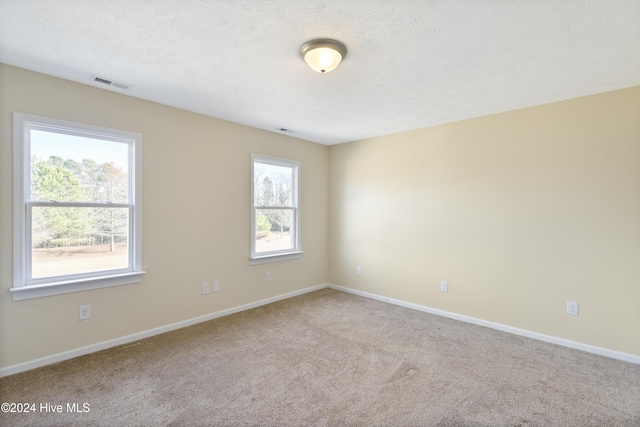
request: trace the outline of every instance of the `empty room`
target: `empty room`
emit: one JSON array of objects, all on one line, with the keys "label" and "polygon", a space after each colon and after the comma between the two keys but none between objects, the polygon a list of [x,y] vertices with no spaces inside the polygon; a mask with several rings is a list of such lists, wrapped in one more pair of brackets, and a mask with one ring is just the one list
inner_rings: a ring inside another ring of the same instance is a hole
[{"label": "empty room", "polygon": [[366,1],[254,0],[0,0],[0,425],[199,426],[640,426],[640,0]]}]

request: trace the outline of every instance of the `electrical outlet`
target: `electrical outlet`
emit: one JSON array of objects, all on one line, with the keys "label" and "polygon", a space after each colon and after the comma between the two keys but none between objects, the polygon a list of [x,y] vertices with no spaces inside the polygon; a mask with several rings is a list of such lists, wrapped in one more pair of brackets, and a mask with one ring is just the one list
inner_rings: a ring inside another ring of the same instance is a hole
[{"label": "electrical outlet", "polygon": [[267,272],[265,277],[265,281],[268,282],[272,281],[271,280],[271,272]]},{"label": "electrical outlet", "polygon": [[568,315],[578,316],[579,309],[579,305],[578,302],[574,302],[568,301],[567,300],[566,311]]},{"label": "electrical outlet", "polygon": [[210,292],[210,287],[208,282],[202,284],[202,294],[209,294]]},{"label": "electrical outlet", "polygon": [[362,268],[359,266],[357,266],[356,269],[356,274],[358,275],[362,275]]},{"label": "electrical outlet", "polygon": [[448,292],[448,281],[446,281],[442,280],[440,283],[440,290],[443,292]]},{"label": "electrical outlet", "polygon": [[213,293],[221,291],[220,290],[220,282],[218,281],[214,281],[213,284]]},{"label": "electrical outlet", "polygon": [[89,305],[84,305],[79,307],[79,320],[85,320],[90,318],[91,316],[91,306]]}]

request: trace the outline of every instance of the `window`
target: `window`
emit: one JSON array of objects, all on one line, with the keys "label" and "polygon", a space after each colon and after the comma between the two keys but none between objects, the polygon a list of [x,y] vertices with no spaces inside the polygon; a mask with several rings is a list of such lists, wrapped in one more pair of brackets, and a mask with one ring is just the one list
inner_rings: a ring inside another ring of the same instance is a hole
[{"label": "window", "polygon": [[138,282],[141,281],[141,142],[141,134],[103,128],[14,112],[14,286],[11,290],[14,300],[18,300]]},{"label": "window", "polygon": [[252,154],[252,192],[251,259],[252,264],[298,258],[301,254],[299,239],[299,208],[298,177],[300,164],[296,161]]}]

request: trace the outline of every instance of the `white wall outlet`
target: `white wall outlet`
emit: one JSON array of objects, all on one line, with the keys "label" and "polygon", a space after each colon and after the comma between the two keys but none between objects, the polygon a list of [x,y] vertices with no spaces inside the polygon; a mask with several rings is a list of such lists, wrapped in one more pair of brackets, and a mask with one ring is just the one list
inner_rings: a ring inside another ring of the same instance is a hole
[{"label": "white wall outlet", "polygon": [[214,281],[213,284],[213,292],[219,292],[220,290],[220,281]]},{"label": "white wall outlet", "polygon": [[568,315],[578,316],[579,306],[578,302],[574,302],[568,301],[567,300],[566,311]]},{"label": "white wall outlet", "polygon": [[208,282],[202,284],[202,294],[209,294],[210,292],[210,287]]},{"label": "white wall outlet", "polygon": [[83,305],[79,307],[79,320],[85,320],[90,318],[91,316],[91,306],[89,305]]},{"label": "white wall outlet", "polygon": [[271,280],[271,272],[267,272],[265,277],[265,281],[270,282]]},{"label": "white wall outlet", "polygon": [[448,281],[446,281],[442,280],[440,283],[440,290],[443,292],[448,292]]},{"label": "white wall outlet", "polygon": [[358,275],[362,275],[362,270],[361,266],[357,266],[356,269],[356,274]]}]

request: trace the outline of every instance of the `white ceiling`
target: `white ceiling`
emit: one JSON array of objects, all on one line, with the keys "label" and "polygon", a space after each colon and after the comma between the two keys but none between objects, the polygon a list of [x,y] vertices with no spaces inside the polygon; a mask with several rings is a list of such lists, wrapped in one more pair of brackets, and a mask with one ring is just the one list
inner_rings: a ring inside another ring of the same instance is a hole
[{"label": "white ceiling", "polygon": [[[329,145],[640,85],[640,0],[220,0],[0,0],[0,62],[103,88],[89,80],[92,74],[132,85],[131,90],[106,89],[271,131],[283,126],[291,136]],[[336,70],[323,76],[309,69],[299,56],[299,47],[311,38],[337,38],[349,48],[346,58]]]}]

